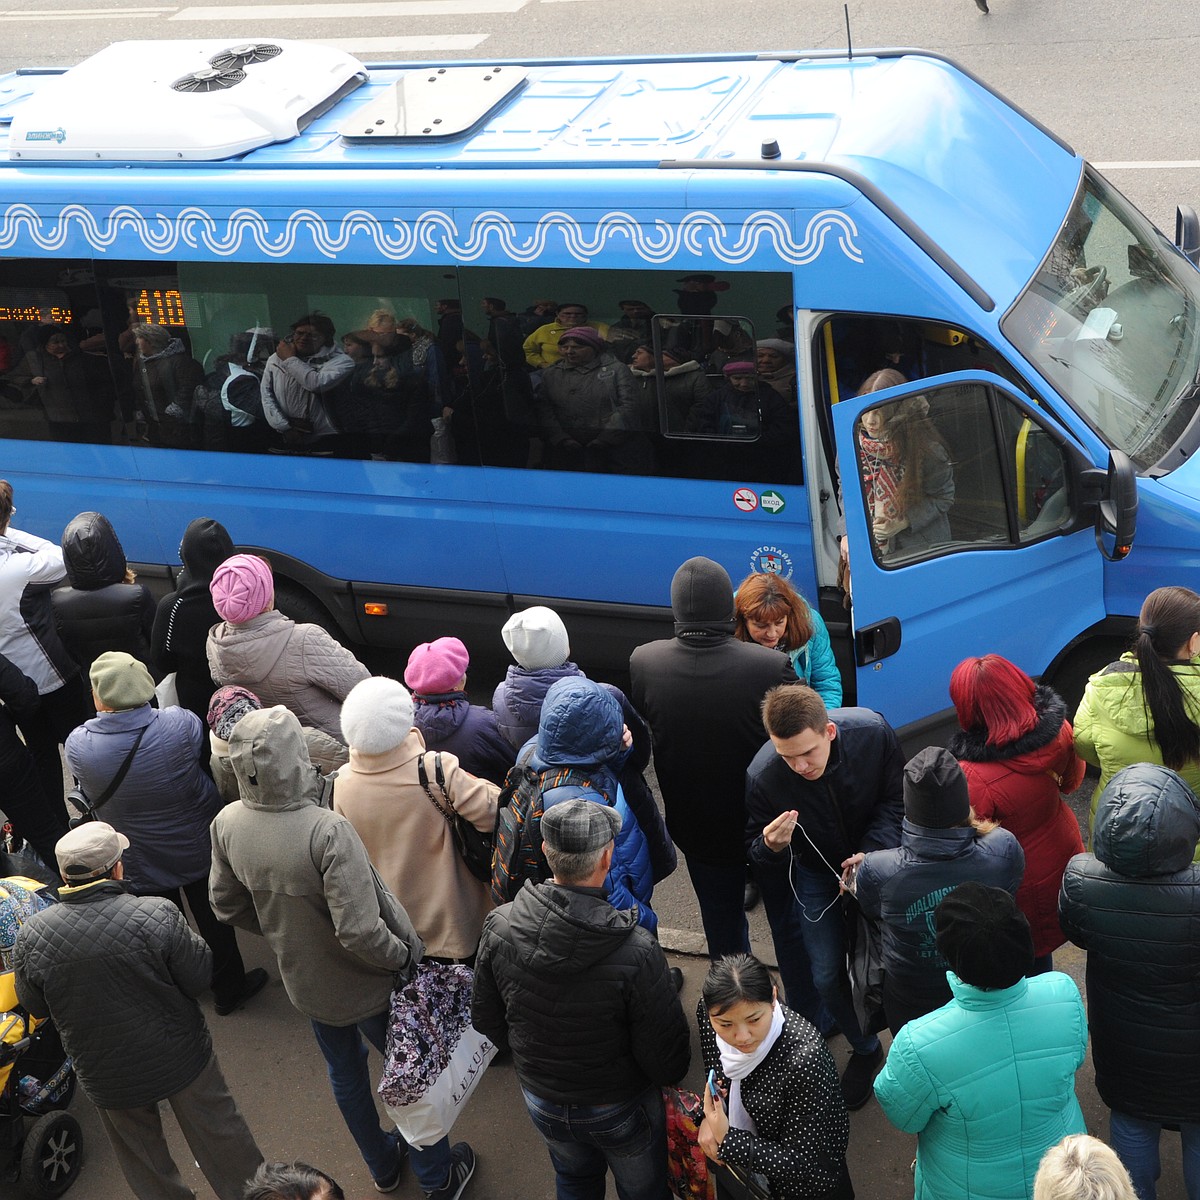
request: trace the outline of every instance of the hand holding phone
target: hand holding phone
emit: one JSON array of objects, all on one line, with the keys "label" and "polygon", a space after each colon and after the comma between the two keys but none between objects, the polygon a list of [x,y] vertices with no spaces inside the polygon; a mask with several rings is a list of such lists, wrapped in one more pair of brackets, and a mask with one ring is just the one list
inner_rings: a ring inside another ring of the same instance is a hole
[{"label": "hand holding phone", "polygon": [[718,1102],[722,1099],[716,1086],[715,1079],[715,1068],[709,1071],[707,1082],[707,1087],[713,1098]]}]

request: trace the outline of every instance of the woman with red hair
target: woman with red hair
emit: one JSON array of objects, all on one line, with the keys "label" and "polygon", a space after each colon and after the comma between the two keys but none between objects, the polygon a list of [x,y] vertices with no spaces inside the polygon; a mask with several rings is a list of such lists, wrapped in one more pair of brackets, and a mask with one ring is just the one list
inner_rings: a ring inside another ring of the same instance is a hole
[{"label": "woman with red hair", "polygon": [[1036,973],[1052,969],[1052,952],[1066,941],[1058,922],[1057,901],[1066,862],[1084,849],[1077,818],[1062,798],[1081,784],[1086,765],[1074,751],[1072,727],[1062,699],[1049,687],[1036,685],[1022,669],[997,654],[965,659],[953,670],[949,689],[962,731],[952,737],[949,749],[959,760],[967,779],[973,812],[980,818],[998,821],[1018,839],[1026,856],[1025,874],[1015,900],[1030,924],[1034,942]]}]

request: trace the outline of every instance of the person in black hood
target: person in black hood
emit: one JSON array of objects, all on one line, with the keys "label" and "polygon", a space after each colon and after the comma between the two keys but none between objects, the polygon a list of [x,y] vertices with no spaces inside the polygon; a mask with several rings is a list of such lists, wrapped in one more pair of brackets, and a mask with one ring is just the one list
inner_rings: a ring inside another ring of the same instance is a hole
[{"label": "person in black hood", "polygon": [[215,610],[209,588],[213,574],[220,565],[235,553],[233,541],[224,526],[213,518],[199,516],[187,526],[178,551],[184,570],[178,578],[177,590],[161,599],[154,617],[151,644],[151,664],[158,677],[175,671],[179,704],[205,720],[211,695],[218,686],[211,677],[206,651],[207,635],[221,620]]},{"label": "person in black hood", "polygon": [[150,665],[150,638],[154,617],[154,601],[146,586],[136,583],[117,535],[108,519],[98,512],[81,512],[66,525],[61,542],[69,587],[55,589],[51,597],[56,626],[64,646],[86,675],[97,656],[108,651],[123,651]]},{"label": "person in black hood", "polygon": [[764,732],[759,710],[767,690],[796,679],[788,657],[756,643],[739,642],[734,636],[734,597],[731,579],[721,564],[696,556],[677,569],[670,589],[676,637],[637,647],[630,660],[633,705],[651,727],[655,767],[662,792],[668,830],[686,857],[689,875],[700,907],[710,958],[749,952],[748,928],[743,908],[747,876],[743,835],[745,826],[745,770],[763,743]]}]

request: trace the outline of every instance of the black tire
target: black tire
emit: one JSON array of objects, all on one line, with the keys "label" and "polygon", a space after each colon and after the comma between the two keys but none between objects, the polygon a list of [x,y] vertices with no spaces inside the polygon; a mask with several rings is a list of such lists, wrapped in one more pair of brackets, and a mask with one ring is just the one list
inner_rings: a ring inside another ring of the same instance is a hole
[{"label": "black tire", "polygon": [[80,1125],[71,1114],[63,1112],[54,1112],[40,1118],[32,1125],[22,1148],[20,1181],[23,1194],[38,1200],[60,1196],[72,1185],[79,1174],[83,1161],[83,1140]]},{"label": "black tire", "polygon": [[1076,649],[1055,669],[1052,676],[1045,681],[1056,690],[1065,702],[1067,718],[1073,721],[1087,683],[1090,676],[1116,660],[1128,649],[1128,639],[1106,636],[1095,638]]},{"label": "black tire", "polygon": [[340,628],[327,610],[308,593],[286,583],[276,584],[275,595],[275,608],[297,623],[314,624],[324,629],[339,641],[344,640]]}]

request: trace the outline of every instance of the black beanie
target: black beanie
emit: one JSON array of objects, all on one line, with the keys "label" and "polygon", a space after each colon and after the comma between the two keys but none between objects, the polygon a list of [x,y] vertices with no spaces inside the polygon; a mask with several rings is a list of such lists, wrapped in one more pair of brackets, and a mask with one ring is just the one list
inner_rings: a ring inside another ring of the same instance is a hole
[{"label": "black beanie", "polygon": [[674,575],[671,586],[671,602],[677,630],[682,626],[693,627],[701,626],[731,633],[734,623],[734,597],[732,581],[724,567],[706,557],[693,557],[681,565]]},{"label": "black beanie", "polygon": [[949,966],[964,983],[986,990],[1010,988],[1032,970],[1034,954],[1032,938],[1028,921],[1007,891],[969,881],[958,886],[941,901],[935,911],[936,946]]},{"label": "black beanie", "polygon": [[201,517],[192,520],[185,530],[180,547],[181,561],[186,569],[189,582],[210,580],[218,567],[236,552],[232,538],[224,526],[213,518]]},{"label": "black beanie", "polygon": [[903,791],[905,816],[913,824],[929,828],[946,828],[963,824],[970,817],[970,803],[967,782],[957,760],[949,751],[941,747],[931,746],[922,750],[907,763],[904,770]]}]

